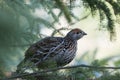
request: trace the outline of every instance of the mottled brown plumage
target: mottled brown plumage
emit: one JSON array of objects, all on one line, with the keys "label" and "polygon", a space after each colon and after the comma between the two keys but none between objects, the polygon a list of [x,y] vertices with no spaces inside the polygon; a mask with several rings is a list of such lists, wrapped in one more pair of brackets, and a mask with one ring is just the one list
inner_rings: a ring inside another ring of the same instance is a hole
[{"label": "mottled brown plumage", "polygon": [[71,62],[74,58],[76,53],[77,47],[77,40],[78,40],[84,36],[85,34],[86,36],[86,33],[80,29],[77,28],[72,30],[64,37],[47,37],[37,42],[29,47],[25,54],[25,57],[24,62],[28,60],[30,60],[30,61],[35,63],[35,65],[36,65],[40,68],[42,68],[46,66],[49,66],[49,63],[47,62],[56,63],[57,66],[63,66]]}]

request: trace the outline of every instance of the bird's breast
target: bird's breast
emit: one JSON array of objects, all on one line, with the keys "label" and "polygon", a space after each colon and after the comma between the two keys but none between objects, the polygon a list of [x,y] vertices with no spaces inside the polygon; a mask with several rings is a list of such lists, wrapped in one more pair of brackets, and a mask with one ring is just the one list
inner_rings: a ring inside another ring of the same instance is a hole
[{"label": "bird's breast", "polygon": [[65,65],[71,62],[74,58],[76,54],[76,52],[77,44],[72,42],[73,43],[68,43],[64,44],[64,47],[60,49],[62,50],[56,55],[56,60],[58,65],[63,65],[64,64]]}]

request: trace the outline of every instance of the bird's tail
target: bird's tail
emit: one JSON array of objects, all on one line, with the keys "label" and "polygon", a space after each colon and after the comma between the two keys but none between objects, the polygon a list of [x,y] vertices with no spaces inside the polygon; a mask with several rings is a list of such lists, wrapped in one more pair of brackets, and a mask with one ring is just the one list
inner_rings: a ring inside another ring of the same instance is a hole
[{"label": "bird's tail", "polygon": [[22,71],[23,67],[23,66],[25,62],[23,59],[17,66],[17,68],[16,72],[19,73]]}]

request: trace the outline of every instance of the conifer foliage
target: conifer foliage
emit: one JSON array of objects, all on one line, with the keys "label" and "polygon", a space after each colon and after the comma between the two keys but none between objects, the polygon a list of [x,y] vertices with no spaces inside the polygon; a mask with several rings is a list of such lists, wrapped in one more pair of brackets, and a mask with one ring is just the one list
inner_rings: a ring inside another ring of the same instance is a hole
[{"label": "conifer foliage", "polygon": [[[53,34],[50,35],[54,36],[55,33],[63,34],[59,31],[64,30],[69,30],[65,28],[62,28],[58,30],[57,30],[55,24],[59,24],[60,18],[64,16],[66,20],[69,25],[74,25],[75,23],[74,21],[78,22],[82,19],[79,19],[78,15],[77,17],[72,10],[75,8],[83,6],[85,8],[90,11],[90,14],[94,15],[92,16],[99,15],[102,28],[106,28],[110,34],[110,39],[112,40],[115,35],[115,22],[120,23],[120,16],[119,18],[120,12],[120,0],[0,0],[0,79],[7,75],[6,71],[7,72],[11,72],[16,70],[15,69],[18,64],[24,57],[24,53],[26,49],[29,46],[42,38],[46,37],[46,35],[42,34],[41,31],[45,28],[47,28],[53,30]],[[35,80],[40,78],[43,80],[41,76],[45,78],[45,80],[55,80],[53,79],[60,80],[106,80],[110,80],[110,78],[114,78],[111,80],[119,80],[119,77],[118,79],[120,73],[116,72],[111,73],[107,70],[92,68],[83,68],[79,67],[77,68],[67,69],[67,70],[63,77],[63,74],[58,74],[61,72],[59,71],[54,71],[56,72],[49,71],[44,73],[44,70],[42,74],[34,76],[29,75],[24,77],[25,79],[30,80]],[[106,59],[99,62],[94,61],[92,62],[95,62],[95,66],[100,66],[106,63],[110,59]],[[40,9],[40,14],[36,17],[35,12]],[[101,21],[106,20],[107,24],[105,27]],[[96,77],[96,73],[97,75],[98,73],[103,75],[100,78]],[[58,11],[58,13],[55,12],[56,8]],[[116,64],[120,63],[119,61],[114,64]],[[36,69],[34,69],[34,72],[36,72]],[[43,13],[44,15],[45,16],[41,15]],[[91,65],[94,65],[94,64],[91,63]],[[24,75],[22,74],[21,74],[19,75]],[[30,65],[33,63],[29,64]]]}]

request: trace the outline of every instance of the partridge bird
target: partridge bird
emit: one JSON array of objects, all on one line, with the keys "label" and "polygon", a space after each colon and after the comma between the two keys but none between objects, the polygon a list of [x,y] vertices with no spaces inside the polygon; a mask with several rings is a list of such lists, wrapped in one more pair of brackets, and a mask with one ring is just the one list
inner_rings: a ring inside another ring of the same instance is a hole
[{"label": "partridge bird", "polygon": [[34,64],[40,68],[42,68],[46,66],[51,66],[47,63],[51,61],[51,63],[55,62],[57,66],[63,66],[71,62],[74,58],[76,53],[77,47],[77,40],[78,40],[84,36],[84,35],[88,35],[85,32],[80,29],[76,28],[77,29],[73,29],[69,32],[67,34],[65,37],[47,37],[35,43],[29,47],[25,54],[25,59],[23,60],[24,62],[28,60],[29,60],[34,63]]}]

